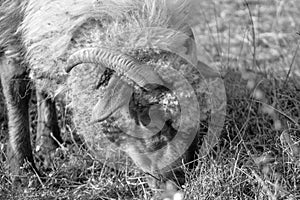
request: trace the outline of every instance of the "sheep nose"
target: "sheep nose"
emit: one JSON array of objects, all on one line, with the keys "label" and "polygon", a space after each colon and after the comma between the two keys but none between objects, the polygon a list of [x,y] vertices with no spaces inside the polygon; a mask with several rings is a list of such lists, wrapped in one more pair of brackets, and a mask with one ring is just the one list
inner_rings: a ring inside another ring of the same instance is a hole
[{"label": "sheep nose", "polygon": [[139,117],[139,119],[143,126],[145,126],[145,127],[153,132],[153,135],[156,134],[162,130],[166,121],[169,120],[164,116],[164,112],[160,109],[160,105],[152,105],[147,111],[146,113],[142,113]]}]

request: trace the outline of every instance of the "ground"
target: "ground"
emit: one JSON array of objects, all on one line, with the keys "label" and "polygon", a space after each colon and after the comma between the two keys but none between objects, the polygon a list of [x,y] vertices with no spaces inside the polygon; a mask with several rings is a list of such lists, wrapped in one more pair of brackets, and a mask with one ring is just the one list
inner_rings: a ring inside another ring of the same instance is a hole
[{"label": "ground", "polygon": [[[285,1],[281,0],[270,0],[252,1],[242,0],[236,1],[230,0],[198,1],[202,4],[200,24],[194,29],[198,45],[198,58],[219,70],[225,82],[227,97],[227,113],[226,120],[219,144],[210,155],[204,158],[199,158],[200,162],[192,172],[188,172],[187,182],[183,190],[185,199],[300,199],[300,91],[300,54],[299,50],[300,38],[300,5],[298,0]],[[45,171],[48,179],[40,185],[32,174],[24,181],[23,188],[12,189],[5,166],[5,143],[7,139],[7,121],[3,99],[0,97],[0,199],[149,199],[152,193],[145,183],[143,173],[129,170],[125,173],[116,173],[105,167],[89,154],[82,144],[75,141],[66,123],[61,123],[66,140],[65,148],[60,148],[56,153],[51,171]]]}]

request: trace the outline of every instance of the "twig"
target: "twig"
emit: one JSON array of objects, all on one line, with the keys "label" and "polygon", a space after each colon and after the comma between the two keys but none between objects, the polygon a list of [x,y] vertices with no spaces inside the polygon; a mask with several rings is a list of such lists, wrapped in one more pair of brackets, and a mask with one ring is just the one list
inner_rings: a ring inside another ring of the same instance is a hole
[{"label": "twig", "polygon": [[293,56],[292,61],[289,67],[289,70],[286,76],[286,78],[284,82],[284,84],[285,86],[287,82],[292,70],[293,66],[294,63],[299,49],[300,43],[298,42],[295,52]]},{"label": "twig", "polygon": [[256,37],[254,23],[252,13],[247,0],[244,0],[246,6],[250,17],[251,29],[252,33],[252,37],[253,53],[253,67],[257,66],[260,70],[260,67],[256,65]]}]

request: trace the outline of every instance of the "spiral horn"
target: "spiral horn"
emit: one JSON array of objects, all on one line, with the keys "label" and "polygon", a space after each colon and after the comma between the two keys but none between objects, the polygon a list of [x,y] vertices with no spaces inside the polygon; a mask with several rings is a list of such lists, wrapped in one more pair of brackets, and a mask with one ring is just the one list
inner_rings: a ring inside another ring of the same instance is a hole
[{"label": "spiral horn", "polygon": [[132,80],[141,87],[143,87],[147,84],[159,84],[164,85],[161,79],[150,66],[138,63],[133,59],[123,54],[114,52],[107,49],[96,47],[98,48],[88,48],[82,49],[76,52],[70,56],[67,62],[67,66],[64,70],[69,73],[74,67],[80,64],[85,63],[93,63],[102,65],[115,71],[118,75],[127,77]]}]

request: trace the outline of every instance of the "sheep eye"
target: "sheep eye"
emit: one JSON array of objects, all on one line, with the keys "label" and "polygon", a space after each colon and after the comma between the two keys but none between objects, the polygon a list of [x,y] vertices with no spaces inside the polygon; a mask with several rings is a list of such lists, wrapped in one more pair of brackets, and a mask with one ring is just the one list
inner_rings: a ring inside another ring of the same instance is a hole
[{"label": "sheep eye", "polygon": [[104,87],[108,85],[109,81],[114,73],[114,70],[107,68],[106,68],[104,72],[101,76],[99,80],[96,85],[96,89],[99,89],[100,87]]}]

